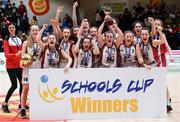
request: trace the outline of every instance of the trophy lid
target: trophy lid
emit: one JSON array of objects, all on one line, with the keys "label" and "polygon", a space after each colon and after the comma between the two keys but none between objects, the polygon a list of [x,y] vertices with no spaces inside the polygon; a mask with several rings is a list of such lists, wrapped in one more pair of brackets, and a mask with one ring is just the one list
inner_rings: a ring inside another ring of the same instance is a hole
[{"label": "trophy lid", "polygon": [[105,14],[109,14],[108,15],[112,13],[112,8],[111,7],[107,5],[103,5],[102,8]]}]

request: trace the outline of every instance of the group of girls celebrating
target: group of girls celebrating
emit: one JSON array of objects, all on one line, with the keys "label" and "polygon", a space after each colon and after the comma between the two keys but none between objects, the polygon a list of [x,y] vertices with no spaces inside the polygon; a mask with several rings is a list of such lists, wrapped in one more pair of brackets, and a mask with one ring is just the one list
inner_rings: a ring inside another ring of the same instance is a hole
[{"label": "group of girls celebrating", "polygon": [[[113,19],[113,24],[107,26],[105,19],[99,28],[94,26],[90,27],[90,25],[87,19],[83,19],[79,28],[77,22],[76,16],[74,11],[78,5],[76,1],[73,6],[73,22],[74,26],[72,30],[72,35],[70,28],[65,28],[61,29],[59,26],[59,18],[63,10],[63,6],[60,5],[57,10],[55,18],[50,20],[50,23],[53,29],[53,32],[49,34],[46,38],[42,37],[44,30],[49,26],[45,23],[40,30],[39,25],[32,25],[30,28],[30,33],[26,41],[22,43],[20,39],[15,35],[15,26],[11,24],[8,29],[10,34],[8,39],[4,43],[4,47],[5,55],[7,59],[7,63],[6,67],[10,78],[12,82],[12,86],[9,90],[5,100],[5,102],[2,106],[4,112],[9,113],[10,111],[8,107],[8,101],[13,92],[17,86],[17,81],[13,81],[17,77],[19,81],[23,84],[23,90],[20,86],[21,106],[20,104],[21,109],[20,113],[22,118],[26,118],[26,110],[25,112],[28,91],[29,89],[29,72],[28,74],[30,68],[64,68],[65,73],[71,68],[104,68],[127,67],[145,67],[149,69],[152,67],[162,66],[166,66],[166,62],[165,53],[168,51],[171,57],[171,61],[173,61],[170,48],[168,44],[165,36],[162,30],[162,24],[161,20],[150,17],[149,16],[148,20],[151,25],[151,29],[144,27],[142,23],[138,21],[134,23],[133,31],[128,30],[123,33],[117,25],[116,19]],[[20,66],[19,61],[22,53],[27,53],[33,56],[33,61],[32,65],[28,67]],[[171,104],[167,104],[169,108],[167,111],[173,110],[170,105]],[[107,14],[105,18],[110,17]],[[21,72],[22,74],[22,81],[21,78]],[[104,29],[105,25],[107,29]],[[24,70],[21,71],[21,67]]]}]

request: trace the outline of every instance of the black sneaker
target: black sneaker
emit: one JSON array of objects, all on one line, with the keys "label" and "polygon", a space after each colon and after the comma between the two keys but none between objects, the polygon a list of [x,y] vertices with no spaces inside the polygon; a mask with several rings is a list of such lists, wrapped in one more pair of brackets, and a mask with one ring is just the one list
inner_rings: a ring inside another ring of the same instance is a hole
[{"label": "black sneaker", "polygon": [[172,107],[167,105],[167,113],[168,113],[173,110]]},{"label": "black sneaker", "polygon": [[169,98],[168,101],[169,102],[167,106],[167,113],[168,113],[173,110],[170,104],[171,104],[171,98]]},{"label": "black sneaker", "polygon": [[22,119],[26,119],[27,118],[25,109],[21,109],[20,114]]},{"label": "black sneaker", "polygon": [[10,111],[8,107],[8,105],[2,105],[2,110],[6,113],[10,113]]},{"label": "black sneaker", "polygon": [[[27,104],[25,107],[26,110],[29,110],[29,106]],[[19,103],[18,109],[20,110],[21,109],[21,105]]]}]

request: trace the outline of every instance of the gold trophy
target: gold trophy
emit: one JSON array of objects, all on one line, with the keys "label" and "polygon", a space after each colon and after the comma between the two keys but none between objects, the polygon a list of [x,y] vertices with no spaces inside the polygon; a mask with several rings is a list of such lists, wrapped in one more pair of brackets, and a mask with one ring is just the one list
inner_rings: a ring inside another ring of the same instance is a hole
[{"label": "gold trophy", "polygon": [[33,56],[27,53],[22,53],[20,61],[20,66],[23,67],[29,67],[33,62]]},{"label": "gold trophy", "polygon": [[102,10],[103,10],[106,16],[105,19],[105,25],[110,26],[114,24],[112,16],[111,18],[110,15],[112,12],[112,11],[111,7],[110,7],[106,5],[104,5],[103,7],[102,5]]}]

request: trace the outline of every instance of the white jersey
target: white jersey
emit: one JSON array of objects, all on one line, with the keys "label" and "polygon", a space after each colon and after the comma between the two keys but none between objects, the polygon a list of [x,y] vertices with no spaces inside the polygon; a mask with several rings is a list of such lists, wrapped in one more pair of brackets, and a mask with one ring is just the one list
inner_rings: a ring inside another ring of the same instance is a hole
[{"label": "white jersey", "polygon": [[41,68],[41,59],[42,51],[37,43],[38,42],[34,42],[32,47],[28,47],[27,45],[27,53],[33,56],[34,60],[31,66],[29,67],[32,68]]},{"label": "white jersey", "polygon": [[134,41],[135,46],[136,44],[141,43],[141,39],[142,38],[135,36]]},{"label": "white jersey", "polygon": [[59,68],[60,54],[60,52],[59,52],[55,49],[51,51],[50,51],[48,47],[45,51],[44,64],[44,68]]},{"label": "white jersey", "polygon": [[114,43],[112,47],[109,47],[105,44],[102,49],[101,60],[101,67],[109,67],[110,68],[117,67],[117,49],[115,44]]},{"label": "white jersey", "polygon": [[27,67],[23,68],[22,79],[22,83],[25,84],[29,84],[29,68],[41,68],[41,59],[42,51],[37,43],[38,42],[33,42],[33,46],[32,47],[28,47],[27,45],[26,53],[27,53],[33,56],[34,60],[31,66],[29,67]]},{"label": "white jersey", "polygon": [[[70,57],[71,44],[70,41],[64,42],[66,41],[62,40],[59,46],[59,49],[63,49]],[[60,61],[60,68],[63,68],[67,65],[68,61],[67,59],[61,58]]]},{"label": "white jersey", "polygon": [[71,45],[69,41],[65,42],[66,41],[62,40],[59,46],[59,49],[63,49],[68,55],[70,55],[70,51]]},{"label": "white jersey", "polygon": [[93,55],[91,50],[85,51],[81,49],[80,49],[78,54],[78,58],[77,67],[80,68],[80,67],[83,68],[91,68],[92,66],[92,55]]},{"label": "white jersey", "polygon": [[140,43],[140,46],[143,59],[145,64],[153,66],[156,66],[156,62],[154,58],[153,51],[151,46],[149,42],[147,45],[145,45],[142,43]]},{"label": "white jersey", "polygon": [[119,64],[123,67],[137,67],[138,65],[136,54],[136,51],[134,46],[133,45],[129,47],[125,46],[126,45],[122,45],[120,46],[120,50],[121,64]]}]

